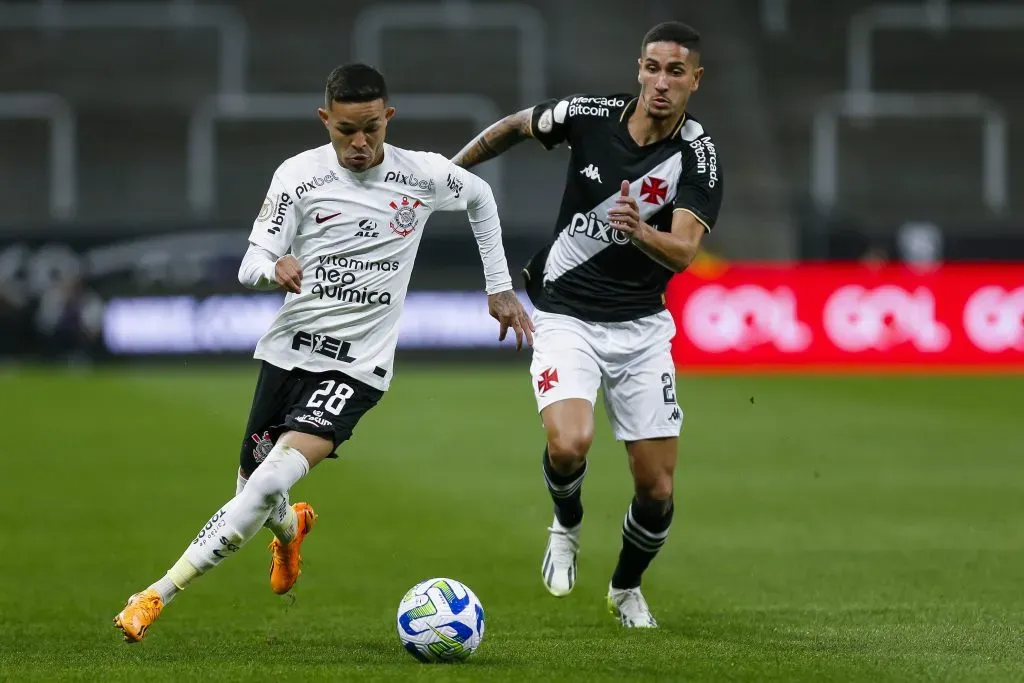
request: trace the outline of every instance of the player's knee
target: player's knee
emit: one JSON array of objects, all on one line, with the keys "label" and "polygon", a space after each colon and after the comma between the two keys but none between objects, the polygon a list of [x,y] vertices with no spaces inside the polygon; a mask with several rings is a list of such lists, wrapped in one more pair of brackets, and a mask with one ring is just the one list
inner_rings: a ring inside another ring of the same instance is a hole
[{"label": "player's knee", "polygon": [[268,455],[264,462],[257,466],[249,477],[241,495],[258,496],[264,505],[271,505],[278,500],[281,495],[287,493],[288,488],[280,471],[282,458],[287,456],[284,452],[287,446],[277,445]]},{"label": "player's knee", "polygon": [[671,472],[662,472],[636,482],[635,493],[639,503],[667,509],[671,504],[673,493],[673,478]]},{"label": "player's knee", "polygon": [[587,455],[593,436],[585,430],[578,430],[560,430],[554,431],[548,435],[548,454],[554,468],[558,471],[573,471],[581,466]]},{"label": "player's knee", "polygon": [[656,524],[658,520],[662,520],[672,513],[674,504],[671,494],[666,498],[662,499],[657,499],[646,497],[641,497],[638,490],[633,509],[634,518],[642,525],[649,525]]},{"label": "player's knee", "polygon": [[272,504],[284,492],[280,490],[280,481],[271,468],[267,468],[261,465],[253,473],[249,478],[248,482],[240,495],[254,497],[258,497],[261,502],[266,505]]}]

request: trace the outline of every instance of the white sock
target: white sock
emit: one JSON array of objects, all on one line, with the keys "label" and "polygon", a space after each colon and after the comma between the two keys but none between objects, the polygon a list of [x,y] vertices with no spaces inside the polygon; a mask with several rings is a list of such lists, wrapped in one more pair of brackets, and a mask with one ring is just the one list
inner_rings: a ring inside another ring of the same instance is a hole
[{"label": "white sock", "polygon": [[298,517],[290,503],[290,494],[286,491],[278,499],[264,525],[271,530],[282,543],[288,543],[296,536],[298,525]]},{"label": "white sock", "polygon": [[[297,532],[298,522],[297,515],[291,507],[289,492],[286,491],[275,503],[271,512],[264,526],[270,529],[279,540],[284,543],[290,542]],[[239,468],[236,483],[236,497],[242,492],[248,480]]]},{"label": "white sock", "polygon": [[165,606],[169,603],[180,589],[166,574],[149,587],[152,590],[156,590],[159,594]]},{"label": "white sock", "polygon": [[206,572],[237,551],[260,530],[282,496],[300,479],[308,473],[309,467],[305,457],[296,449],[278,444],[268,455],[266,459],[251,476],[241,492],[213,515],[186,550],[181,559],[186,561],[200,573]]},{"label": "white sock", "polygon": [[199,572],[183,557],[162,577],[148,588],[158,592],[165,606],[171,601],[178,592],[184,589],[187,585]]}]

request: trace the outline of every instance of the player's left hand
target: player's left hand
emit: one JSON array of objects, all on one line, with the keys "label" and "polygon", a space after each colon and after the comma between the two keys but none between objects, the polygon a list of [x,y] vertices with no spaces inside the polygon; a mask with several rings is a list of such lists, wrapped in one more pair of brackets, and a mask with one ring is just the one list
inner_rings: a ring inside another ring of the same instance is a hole
[{"label": "player's left hand", "polygon": [[490,315],[500,322],[499,342],[504,340],[510,327],[516,332],[516,350],[521,350],[523,337],[525,336],[527,343],[532,346],[534,327],[532,321],[513,290],[508,290],[488,295],[488,306]]},{"label": "player's left hand", "polygon": [[609,224],[632,238],[636,238],[643,229],[645,225],[640,219],[639,209],[636,199],[629,195],[629,181],[623,180],[620,187],[620,194],[616,198],[616,203],[608,212]]}]

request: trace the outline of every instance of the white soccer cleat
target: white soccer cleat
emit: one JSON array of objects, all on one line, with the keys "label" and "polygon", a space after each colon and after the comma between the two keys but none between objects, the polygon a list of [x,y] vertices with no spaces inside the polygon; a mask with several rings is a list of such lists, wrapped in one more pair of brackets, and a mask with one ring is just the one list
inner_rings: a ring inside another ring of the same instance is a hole
[{"label": "white soccer cleat", "polygon": [[569,594],[572,590],[577,577],[577,559],[579,544],[579,536],[582,522],[572,529],[561,526],[556,517],[548,530],[550,534],[542,565],[542,578],[548,591],[556,597],[563,597]]},{"label": "white soccer cleat", "polygon": [[657,628],[657,624],[643,596],[639,587],[627,589],[614,589],[610,584],[607,599],[609,611],[620,620],[621,624],[628,628]]}]

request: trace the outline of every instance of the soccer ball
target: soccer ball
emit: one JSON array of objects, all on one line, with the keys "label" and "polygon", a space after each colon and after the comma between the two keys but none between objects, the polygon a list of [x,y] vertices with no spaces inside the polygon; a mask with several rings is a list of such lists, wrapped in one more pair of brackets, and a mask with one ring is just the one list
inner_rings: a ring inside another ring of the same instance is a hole
[{"label": "soccer ball", "polygon": [[484,611],[478,598],[467,586],[455,580],[446,578],[434,578],[417,584],[406,593],[399,604],[397,615],[397,630],[399,638],[406,650],[422,662],[458,661],[467,659],[479,646],[484,634]]}]

